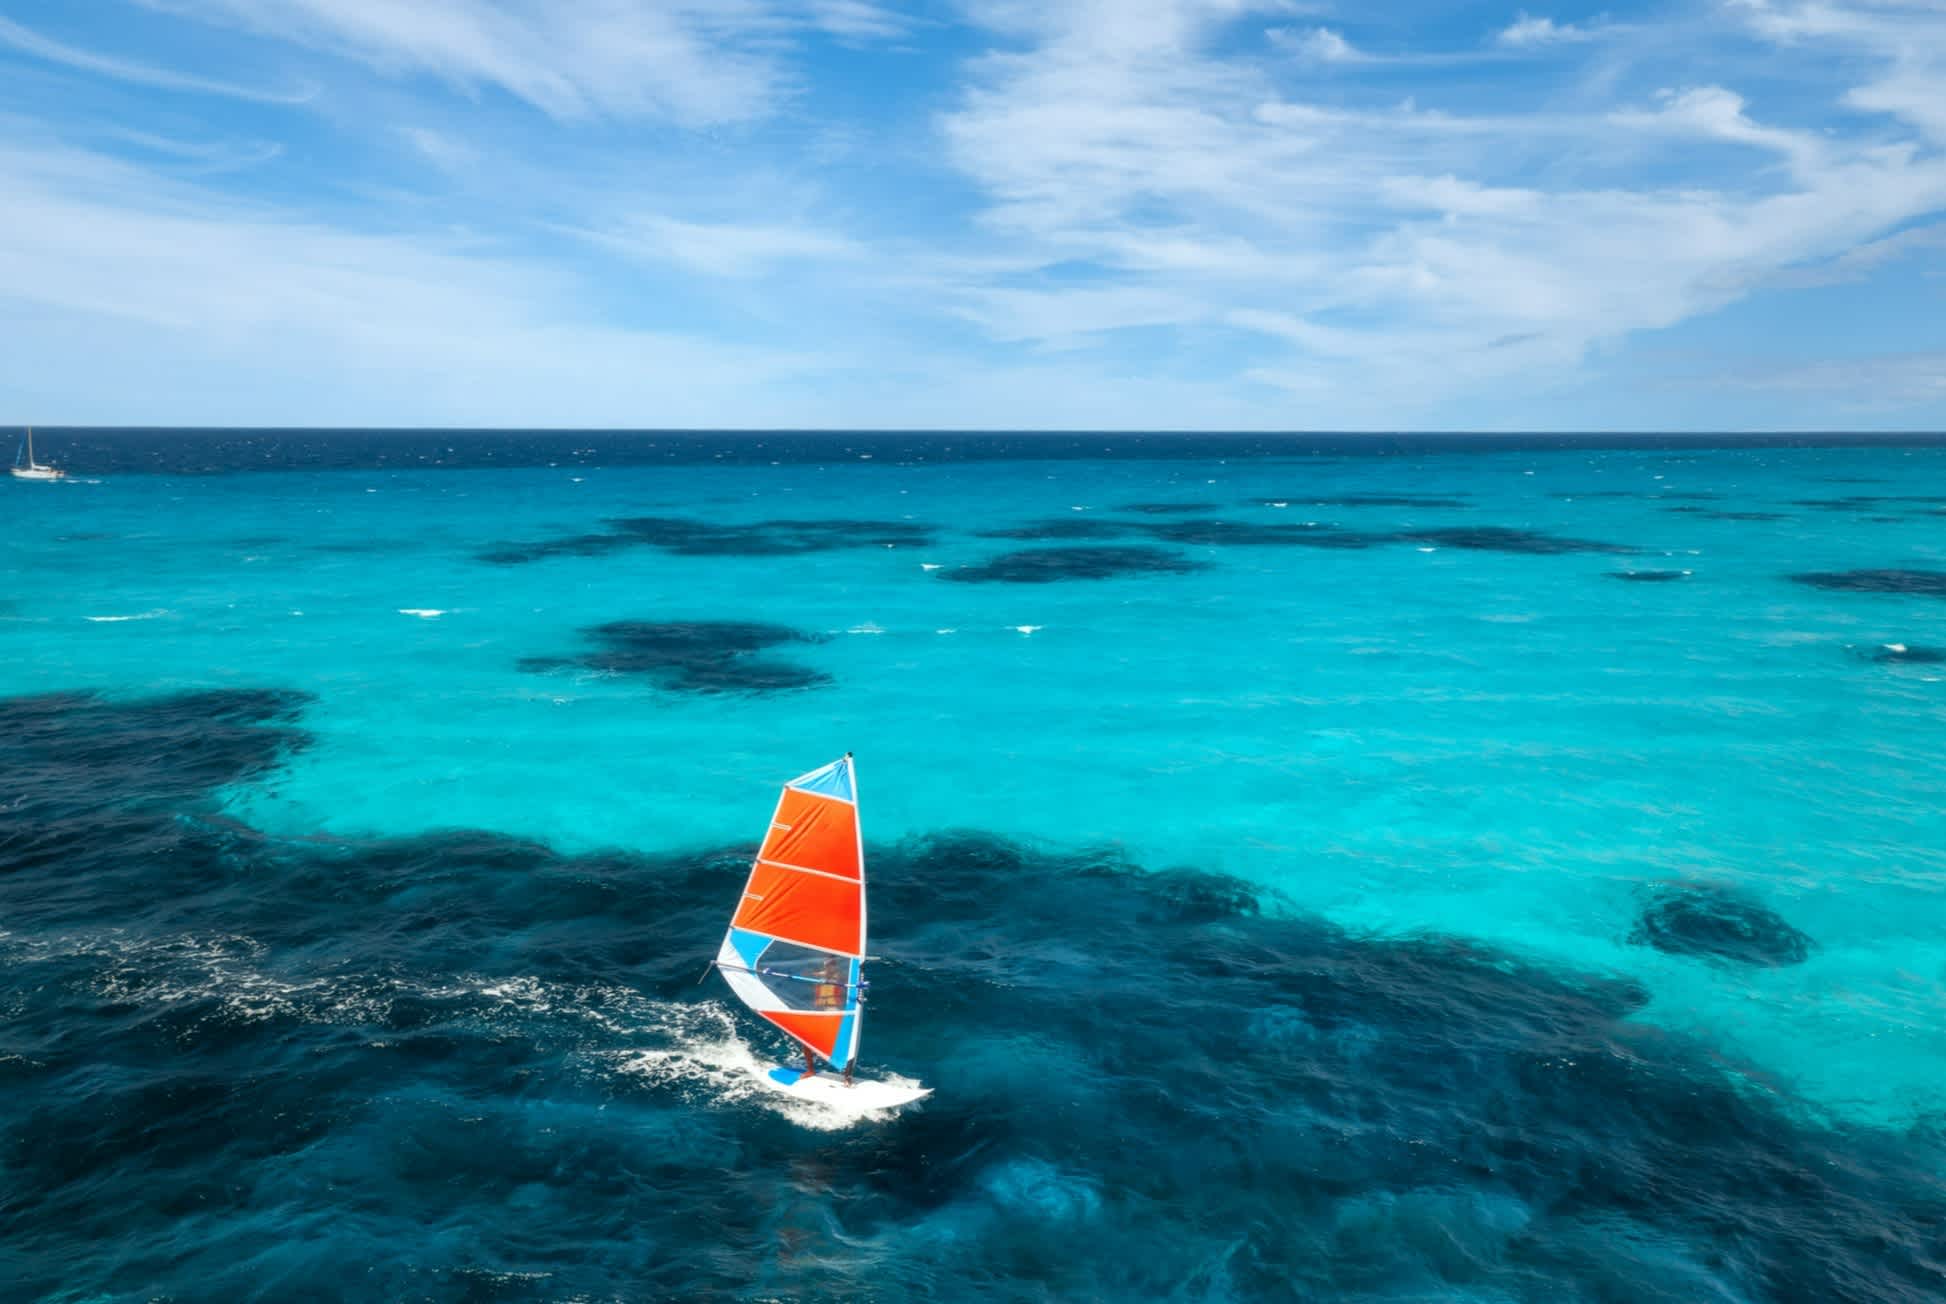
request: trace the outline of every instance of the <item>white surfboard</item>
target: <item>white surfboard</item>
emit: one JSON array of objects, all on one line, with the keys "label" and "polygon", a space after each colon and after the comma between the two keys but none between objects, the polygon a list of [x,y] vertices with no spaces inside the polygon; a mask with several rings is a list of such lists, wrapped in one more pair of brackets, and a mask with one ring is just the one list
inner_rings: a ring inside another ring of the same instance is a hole
[{"label": "white surfboard", "polygon": [[767,1085],[798,1098],[826,1102],[841,1109],[863,1111],[890,1110],[913,1103],[930,1095],[930,1090],[918,1083],[903,1080],[891,1081],[855,1078],[848,1084],[840,1074],[828,1073],[809,1074],[802,1068],[780,1066],[769,1071],[765,1076]]}]

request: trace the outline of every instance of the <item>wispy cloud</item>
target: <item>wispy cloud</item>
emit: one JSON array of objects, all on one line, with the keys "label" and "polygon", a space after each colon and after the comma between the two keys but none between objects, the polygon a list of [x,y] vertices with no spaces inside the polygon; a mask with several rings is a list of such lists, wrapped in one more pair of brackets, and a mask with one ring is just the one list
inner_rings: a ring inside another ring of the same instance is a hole
[{"label": "wispy cloud", "polygon": [[[1785,268],[1768,277],[1765,284],[1775,288],[1802,289],[1855,283],[1886,267],[1910,258],[1922,257],[1935,251],[1946,252],[1946,222],[1908,229],[1858,246],[1837,257],[1818,264]],[[1946,265],[1936,269],[1938,274],[1946,275]]]},{"label": "wispy cloud", "polygon": [[1532,16],[1522,11],[1513,23],[1498,33],[1496,40],[1500,45],[1521,48],[1533,48],[1588,41],[1598,39],[1603,33],[1600,28],[1569,23],[1558,23],[1546,16]]},{"label": "wispy cloud", "polygon": [[1302,30],[1276,29],[1271,34],[1272,41],[1305,58],[1327,63],[1349,64],[1369,61],[1371,57],[1353,45],[1338,31],[1322,26]]},{"label": "wispy cloud", "polygon": [[[583,290],[572,278],[472,242],[358,232],[299,218],[270,207],[246,208],[194,187],[171,183],[104,156],[57,146],[0,144],[0,186],[8,196],[8,239],[0,244],[0,302],[39,304],[62,326],[46,339],[17,339],[9,362],[53,374],[73,374],[77,361],[64,355],[73,321],[90,322],[89,335],[149,361],[243,377],[189,404],[176,420],[243,421],[268,388],[324,421],[384,422],[387,409],[403,420],[639,424],[706,422],[735,394],[829,367],[830,359],[599,322],[577,306]],[[95,419],[130,419],[130,412],[97,406]],[[334,377],[357,377],[349,393]]]},{"label": "wispy cloud", "polygon": [[259,89],[200,77],[83,49],[51,39],[7,18],[0,17],[0,45],[51,63],[137,85],[171,91],[211,95],[269,105],[298,105],[313,99],[317,93],[315,86],[289,91]]},{"label": "wispy cloud", "polygon": [[606,0],[602,3],[565,5],[536,0],[420,0],[408,5],[386,0],[147,0],[155,6],[356,58],[387,74],[428,73],[462,86],[498,88],[559,119],[663,117],[690,125],[739,122],[771,111],[782,89],[783,71],[768,43],[779,32],[779,15],[758,0]]},{"label": "wispy cloud", "polygon": [[[1641,340],[1759,295],[1788,313],[1799,289],[1854,281],[1907,298],[1913,354],[1872,368],[1827,356],[1807,397],[1866,387],[1881,401],[1941,405],[1926,369],[1946,202],[1946,31],[1943,0],[1726,0],[1677,20],[1624,5],[1614,18],[1451,15],[1402,27],[1381,15],[1294,0],[968,0],[916,10],[872,0],[136,0],[166,53],[130,62],[117,24],[63,20],[60,41],[0,18],[0,47],[115,87],[58,106],[1,90],[0,386],[66,386],[93,418],[132,417],[142,394],[173,397],[169,420],[248,419],[254,402],[287,420],[1310,426],[1507,425],[1584,381],[1617,402],[1576,424],[1630,423],[1629,389],[1613,359],[1649,357]],[[207,67],[213,49],[310,74],[330,90],[297,116],[252,91],[171,71]],[[144,383],[104,395],[75,360],[74,338]],[[1782,389],[1746,378],[1688,391],[1730,404]],[[1797,318],[1792,338],[1817,340],[1832,324]]]},{"label": "wispy cloud", "polygon": [[[1489,114],[1326,107],[1291,98],[1234,37],[1233,23],[1272,7],[1182,2],[1151,7],[1146,34],[1057,23],[1034,50],[984,61],[977,85],[945,125],[957,162],[989,193],[988,222],[1040,247],[1049,263],[1092,262],[1108,282],[1064,292],[1082,308],[1103,302],[1139,303],[1183,326],[1221,319],[1295,348],[1288,364],[1260,364],[1254,375],[1298,389],[1346,394],[1378,388],[1451,393],[1493,377],[1573,365],[1596,346],[1720,308],[1751,289],[1751,275],[1838,254],[1946,203],[1946,159],[1888,145],[1879,134],[1847,136],[1773,126],[1753,117],[1741,95],[1716,85],[1679,90],[1596,117],[1565,118],[1538,103]],[[1750,146],[1750,165],[1686,188],[1581,181],[1591,147],[1622,156],[1678,158],[1705,142]],[[1180,247],[1248,245],[1252,282],[1127,262],[1128,240],[1165,234]],[[1088,311],[1058,314],[1045,307],[994,319],[1008,338],[1043,320],[1063,342],[1094,319]],[[1342,63],[1350,47],[1312,35],[1316,50]],[[1545,190],[1511,181],[1539,171],[1551,178]]]},{"label": "wispy cloud", "polygon": [[421,157],[442,171],[455,172],[469,168],[479,161],[480,153],[475,147],[444,132],[428,127],[408,125],[394,128],[400,138]]},{"label": "wispy cloud", "polygon": [[1872,78],[1847,93],[1847,102],[1859,109],[1892,115],[1919,127],[1934,143],[1946,143],[1946,7],[1936,0],[1726,0],[1730,8],[1754,30],[1780,43],[1807,44],[1877,59],[1882,65]]},{"label": "wispy cloud", "polygon": [[637,261],[674,263],[712,277],[746,278],[759,275],[777,263],[797,261],[854,260],[863,256],[863,247],[848,238],[799,224],[755,224],[690,222],[660,215],[637,215],[600,230],[573,228],[573,234]]},{"label": "wispy cloud", "polygon": [[1757,391],[1834,397],[1854,410],[1882,409],[1946,400],[1946,352],[1906,352],[1838,358],[1798,358],[1747,365],[1695,378],[1691,383],[1728,386]]},{"label": "wispy cloud", "polygon": [[884,6],[861,0],[809,0],[808,17],[814,26],[830,35],[853,40],[882,40],[900,37],[910,32],[912,21],[907,16]]}]

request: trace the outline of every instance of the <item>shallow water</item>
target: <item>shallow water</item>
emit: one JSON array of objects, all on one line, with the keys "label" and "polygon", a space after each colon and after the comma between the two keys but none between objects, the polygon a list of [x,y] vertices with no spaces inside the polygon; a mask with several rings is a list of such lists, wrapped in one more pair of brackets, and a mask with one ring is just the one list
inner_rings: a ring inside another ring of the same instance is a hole
[{"label": "shallow water", "polygon": [[[969,460],[966,439],[810,437],[694,438],[667,457],[615,437],[421,436],[439,466],[337,471],[377,439],[74,435],[43,448],[83,482],[0,487],[12,545],[0,565],[0,944],[8,961],[0,1268],[47,1298],[813,1298],[1926,1299],[1945,1289],[1938,1121],[1946,1104],[1946,857],[1937,751],[1946,673],[1910,650],[1946,646],[1946,607],[1922,576],[1945,568],[1946,447],[1530,447],[1399,441],[1368,457],[1339,441],[1019,440]],[[821,1117],[750,1083],[780,1051],[698,976],[779,781],[848,749],[859,753],[877,965],[866,1061],[936,1089],[894,1120]]]}]

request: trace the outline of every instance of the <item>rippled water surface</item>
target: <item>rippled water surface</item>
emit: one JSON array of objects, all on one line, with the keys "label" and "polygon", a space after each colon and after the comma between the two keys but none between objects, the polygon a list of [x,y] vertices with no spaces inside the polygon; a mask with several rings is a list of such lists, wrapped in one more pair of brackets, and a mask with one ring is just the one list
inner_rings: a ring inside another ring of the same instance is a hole
[{"label": "rippled water surface", "polygon": [[[0,489],[0,1255],[10,1299],[417,1299],[1931,1300],[1946,1294],[1946,778],[1946,448],[1920,443],[1843,446],[1143,437],[329,435],[55,432],[36,443],[72,480]],[[756,1084],[782,1048],[701,975],[780,781],[849,749],[858,754],[875,937],[866,1072],[922,1079],[935,1094],[892,1119],[806,1107]]]}]

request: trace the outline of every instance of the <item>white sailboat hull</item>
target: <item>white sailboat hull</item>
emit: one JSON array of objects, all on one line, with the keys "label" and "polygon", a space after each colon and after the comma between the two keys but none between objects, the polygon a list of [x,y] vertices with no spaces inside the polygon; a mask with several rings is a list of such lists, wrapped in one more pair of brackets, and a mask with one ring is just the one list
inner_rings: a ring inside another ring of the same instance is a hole
[{"label": "white sailboat hull", "polygon": [[32,467],[17,467],[9,469],[13,478],[35,481],[55,481],[64,477],[65,472],[56,468],[36,466]]}]

